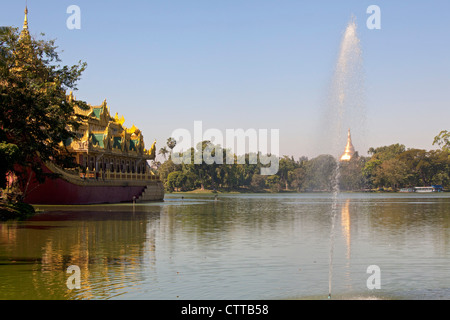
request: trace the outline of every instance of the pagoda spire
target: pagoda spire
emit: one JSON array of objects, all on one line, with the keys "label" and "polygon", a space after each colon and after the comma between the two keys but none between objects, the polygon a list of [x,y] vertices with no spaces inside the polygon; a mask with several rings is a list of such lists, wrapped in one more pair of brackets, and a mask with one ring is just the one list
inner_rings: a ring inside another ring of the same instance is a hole
[{"label": "pagoda spire", "polygon": [[23,28],[21,32],[20,37],[21,38],[25,36],[25,37],[29,37],[30,36],[28,28],[28,16],[27,18],[28,12],[27,5],[26,5],[24,13],[25,13],[24,22],[23,24]]},{"label": "pagoda spire", "polygon": [[23,28],[24,29],[28,29],[28,21],[27,16],[28,12],[27,5],[26,5],[24,13],[25,13]]},{"label": "pagoda spire", "polygon": [[340,159],[340,161],[348,161],[352,158],[355,153],[355,150],[353,145],[352,142],[351,136],[350,129],[348,129],[348,135],[347,142],[344,153],[342,155]]}]

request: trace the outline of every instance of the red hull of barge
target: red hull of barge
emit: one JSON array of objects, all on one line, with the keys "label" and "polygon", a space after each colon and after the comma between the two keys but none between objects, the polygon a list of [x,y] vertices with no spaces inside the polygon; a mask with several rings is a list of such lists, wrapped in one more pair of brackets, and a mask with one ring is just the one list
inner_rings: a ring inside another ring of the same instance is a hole
[{"label": "red hull of barge", "polygon": [[[77,183],[72,182],[61,177],[56,179],[46,178],[44,183],[39,185],[32,172],[30,182],[24,200],[27,203],[35,205],[81,205],[92,204],[111,203],[132,202],[133,198],[138,199],[147,187],[146,181],[141,184],[131,183],[126,181],[116,182],[117,184],[108,183],[99,179],[98,180],[90,179],[84,182],[80,177]],[[43,171],[49,173],[53,172],[46,165],[42,165]]]},{"label": "red hull of barge", "polygon": [[55,179],[46,179],[45,183],[35,187],[31,186],[25,198],[25,202],[32,204],[67,205],[88,204],[113,203],[126,202],[131,202],[134,197],[138,198],[144,190],[146,186],[83,186],[73,184],[61,178]]}]

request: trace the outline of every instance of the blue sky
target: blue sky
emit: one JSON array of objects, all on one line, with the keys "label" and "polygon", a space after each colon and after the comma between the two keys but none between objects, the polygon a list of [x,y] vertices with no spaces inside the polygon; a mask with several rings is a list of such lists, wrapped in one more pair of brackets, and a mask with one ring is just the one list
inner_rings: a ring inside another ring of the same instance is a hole
[{"label": "blue sky", "polygon": [[[106,98],[112,113],[124,114],[128,128],[134,124],[142,130],[148,147],[156,138],[160,149],[175,128],[193,129],[194,120],[202,120],[204,128],[280,129],[280,154],[312,157],[325,152],[315,137],[323,127],[323,103],[336,61],[342,34],[352,15],[356,18],[363,54],[365,78],[365,133],[353,132],[354,146],[362,155],[370,148],[399,142],[409,147],[432,149],[433,138],[443,129],[450,130],[450,1],[370,1],[228,0],[104,1],[28,0],[29,26],[32,34],[45,33],[45,38],[56,39],[64,64],[71,65],[82,59],[89,65],[74,95],[96,106]],[[22,26],[25,1],[1,1],[0,25]],[[66,27],[67,7],[74,4],[81,8],[81,30],[70,30]],[[373,3],[381,8],[381,30],[368,30],[366,8]]]}]

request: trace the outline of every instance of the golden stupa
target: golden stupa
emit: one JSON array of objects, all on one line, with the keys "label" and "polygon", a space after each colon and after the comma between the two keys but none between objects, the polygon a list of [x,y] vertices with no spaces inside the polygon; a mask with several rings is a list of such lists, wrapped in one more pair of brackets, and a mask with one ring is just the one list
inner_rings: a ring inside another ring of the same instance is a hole
[{"label": "golden stupa", "polygon": [[350,130],[349,128],[348,133],[347,144],[344,152],[340,158],[340,161],[348,161],[352,158],[355,153],[355,151],[351,138]]},{"label": "golden stupa", "polygon": [[22,30],[20,34],[20,38],[23,39],[24,37],[28,37],[29,38],[30,36],[28,28],[28,19],[27,14],[28,16],[28,10],[26,5],[25,9],[24,13],[25,13],[23,26]]}]

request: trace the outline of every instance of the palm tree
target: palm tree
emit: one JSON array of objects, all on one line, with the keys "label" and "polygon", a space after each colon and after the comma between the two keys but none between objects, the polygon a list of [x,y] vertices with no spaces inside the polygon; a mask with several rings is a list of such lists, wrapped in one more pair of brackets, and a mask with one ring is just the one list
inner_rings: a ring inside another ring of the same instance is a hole
[{"label": "palm tree", "polygon": [[158,154],[162,154],[165,160],[166,160],[166,154],[169,153],[169,152],[166,147],[163,147],[162,149],[161,147],[158,153]]},{"label": "palm tree", "polygon": [[175,139],[171,137],[170,136],[167,140],[167,145],[170,149],[170,157],[172,154],[172,152],[177,143]]}]

